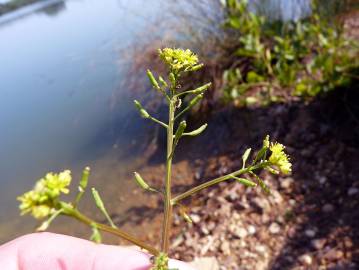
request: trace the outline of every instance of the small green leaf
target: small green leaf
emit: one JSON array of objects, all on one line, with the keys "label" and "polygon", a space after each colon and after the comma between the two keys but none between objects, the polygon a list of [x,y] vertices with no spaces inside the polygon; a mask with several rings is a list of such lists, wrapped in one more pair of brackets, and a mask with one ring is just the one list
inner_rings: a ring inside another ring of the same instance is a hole
[{"label": "small green leaf", "polygon": [[242,168],[245,168],[246,162],[251,152],[251,148],[248,148],[245,152],[242,157],[243,164]]}]

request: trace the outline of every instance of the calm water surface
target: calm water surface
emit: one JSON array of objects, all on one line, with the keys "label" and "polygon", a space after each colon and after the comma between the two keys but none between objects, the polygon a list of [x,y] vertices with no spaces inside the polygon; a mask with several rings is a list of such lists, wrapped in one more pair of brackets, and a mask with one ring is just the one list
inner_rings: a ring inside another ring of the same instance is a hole
[{"label": "calm water surface", "polygon": [[[58,171],[69,167],[77,177],[84,165],[90,165],[94,172],[92,183],[97,186],[117,184],[121,176],[127,176],[133,168],[133,162],[131,155],[118,161],[120,150],[130,143],[128,137],[139,138],[137,129],[142,122],[133,112],[131,99],[123,89],[119,89],[125,67],[121,59],[121,50],[134,43],[136,35],[140,33],[159,16],[160,1],[134,0],[82,0],[80,1],[60,1],[31,13],[22,11],[0,19],[0,161],[0,241],[4,241],[33,228],[34,224],[25,219],[19,219],[15,197],[31,187],[35,180],[48,171]],[[112,189],[108,188],[106,195],[111,196]],[[121,167],[115,165],[121,162]]]}]

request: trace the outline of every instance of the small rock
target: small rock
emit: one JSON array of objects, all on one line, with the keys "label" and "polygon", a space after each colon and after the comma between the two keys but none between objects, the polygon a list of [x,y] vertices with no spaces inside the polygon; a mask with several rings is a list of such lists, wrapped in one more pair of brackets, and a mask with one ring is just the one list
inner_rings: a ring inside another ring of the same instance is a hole
[{"label": "small rock", "polygon": [[194,224],[195,222],[195,224],[200,222],[200,220],[201,220],[199,215],[195,214],[191,214],[190,217],[192,220]]},{"label": "small rock", "polygon": [[249,225],[248,228],[248,232],[251,236],[252,235],[256,233],[256,227],[252,225]]},{"label": "small rock", "polygon": [[328,251],[323,257],[327,260],[331,261],[334,260],[338,260],[342,258],[343,256],[343,252],[339,250],[333,249],[332,249]]},{"label": "small rock", "polygon": [[278,223],[274,222],[269,226],[269,232],[272,234],[277,234],[279,233],[281,229]]},{"label": "small rock", "polygon": [[326,240],[324,239],[315,239],[311,241],[311,245],[317,250],[321,250],[324,246],[326,242]]},{"label": "small rock", "polygon": [[327,177],[323,176],[320,176],[318,179],[319,183],[321,184],[325,184],[327,181]]},{"label": "small rock", "polygon": [[221,245],[220,248],[223,254],[225,255],[229,255],[231,253],[230,249],[230,245],[228,241],[224,241]]},{"label": "small rock", "polygon": [[305,232],[305,235],[308,237],[312,238],[316,235],[316,231],[311,229],[307,229]]},{"label": "small rock", "polygon": [[329,213],[333,211],[334,211],[334,206],[331,204],[326,204],[322,207],[322,211],[325,213]]},{"label": "small rock", "polygon": [[201,226],[200,231],[201,229],[201,231],[204,235],[208,235],[210,233],[208,229],[204,226]]},{"label": "small rock", "polygon": [[216,258],[214,257],[204,257],[202,258],[195,258],[190,264],[194,269],[198,269],[213,270],[219,270],[220,268],[219,264]]},{"label": "small rock", "polygon": [[294,182],[294,179],[291,177],[286,177],[288,178],[284,178],[280,183],[280,184],[283,189],[287,189],[291,187],[291,186]]},{"label": "small rock", "polygon": [[262,223],[268,223],[270,220],[269,214],[268,216],[265,212],[263,215],[262,213],[261,219]]},{"label": "small rock", "polygon": [[239,238],[243,238],[247,237],[248,233],[246,229],[239,227],[237,227],[232,233],[237,237]]},{"label": "small rock", "polygon": [[347,191],[348,196],[353,196],[359,193],[359,189],[354,187],[350,187],[352,188],[349,188],[348,193]]},{"label": "small rock", "polygon": [[289,203],[291,206],[295,206],[296,205],[296,201],[294,199],[290,199],[289,202]]},{"label": "small rock", "polygon": [[303,264],[307,265],[311,265],[313,261],[311,256],[307,254],[305,254],[299,257],[299,261]]},{"label": "small rock", "polygon": [[263,245],[256,245],[255,248],[256,251],[261,254],[265,254],[267,250],[267,247]]}]

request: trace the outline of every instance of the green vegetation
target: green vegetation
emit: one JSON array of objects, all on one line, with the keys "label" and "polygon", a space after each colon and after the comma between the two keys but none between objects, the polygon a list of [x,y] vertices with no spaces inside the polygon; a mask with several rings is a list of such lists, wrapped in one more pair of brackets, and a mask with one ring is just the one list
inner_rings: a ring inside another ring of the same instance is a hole
[{"label": "green vegetation", "polygon": [[331,91],[336,88],[349,85],[353,77],[352,70],[359,66],[358,55],[359,50],[357,44],[344,35],[342,27],[338,24],[333,23],[321,16],[314,3],[312,8],[313,12],[310,17],[298,21],[278,22],[269,21],[264,17],[255,14],[248,9],[248,4],[246,0],[226,0],[227,19],[225,25],[238,36],[238,43],[232,61],[237,64],[224,72],[224,100],[233,100],[239,105],[259,103],[264,105],[274,101],[279,101],[291,96],[311,97]]},{"label": "green vegetation", "polygon": [[[192,131],[186,131],[187,125],[183,117],[187,111],[199,103],[210,84],[206,84],[193,90],[181,91],[180,80],[183,75],[192,73],[204,66],[198,62],[198,57],[189,50],[167,48],[159,51],[160,57],[167,67],[167,75],[166,80],[160,76],[156,78],[149,69],[147,75],[154,89],[166,100],[168,107],[168,118],[166,123],[153,117],[139,102],[135,100],[135,106],[142,117],[151,120],[162,127],[167,134],[166,174],[163,187],[153,187],[142,178],[140,174],[135,173],[135,181],[145,191],[158,193],[164,200],[164,216],[161,246],[160,250],[143,242],[135,237],[128,234],[117,227],[111,219],[98,192],[92,188],[92,192],[96,205],[108,221],[108,225],[97,222],[81,213],[78,208],[78,204],[87,188],[90,169],[85,167],[82,178],[79,183],[77,196],[73,202],[67,202],[60,199],[61,193],[68,194],[71,180],[71,174],[68,170],[58,174],[49,173],[43,178],[37,181],[35,187],[18,198],[21,202],[20,207],[22,214],[30,213],[33,217],[43,221],[38,230],[46,230],[53,220],[60,215],[70,216],[91,227],[93,232],[91,239],[97,242],[101,241],[100,231],[108,232],[132,242],[156,256],[153,269],[158,270],[168,269],[168,256],[173,207],[181,207],[181,201],[204,189],[225,181],[236,181],[248,187],[255,187],[259,185],[267,193],[271,192],[263,180],[258,176],[258,172],[263,169],[275,174],[288,174],[292,171],[289,157],[285,154],[283,145],[269,141],[269,135],[264,139],[262,148],[255,154],[251,156],[251,149],[247,149],[242,156],[242,167],[236,171],[230,173],[206,182],[190,189],[181,194],[172,195],[172,162],[176,148],[181,138],[185,136],[196,136],[205,131],[207,123]],[[189,220],[189,216],[181,208],[180,212],[185,220]]]}]

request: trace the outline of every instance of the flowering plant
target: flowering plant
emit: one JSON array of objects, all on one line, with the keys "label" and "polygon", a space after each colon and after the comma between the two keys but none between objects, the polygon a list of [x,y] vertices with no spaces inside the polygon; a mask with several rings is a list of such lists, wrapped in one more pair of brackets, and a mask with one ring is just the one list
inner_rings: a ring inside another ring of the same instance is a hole
[{"label": "flowering plant", "polygon": [[[187,124],[183,117],[186,112],[200,102],[205,92],[212,85],[209,83],[192,90],[180,91],[179,80],[184,72],[193,72],[204,66],[198,62],[198,57],[189,50],[166,48],[158,52],[168,69],[167,81],[160,76],[156,79],[150,70],[146,72],[154,89],[164,96],[168,105],[168,119],[166,123],[154,117],[143,107],[139,101],[135,100],[134,104],[142,117],[153,121],[165,129],[167,136],[166,173],[163,190],[158,190],[145,181],[138,172],[134,172],[134,179],[140,187],[149,192],[155,192],[162,196],[164,204],[164,217],[160,250],[142,241],[118,228],[111,219],[97,190],[92,187],[92,192],[96,205],[106,217],[108,224],[99,223],[81,213],[77,206],[87,188],[90,169],[85,167],[79,186],[79,190],[74,201],[68,202],[60,200],[61,193],[68,194],[68,187],[71,181],[71,172],[67,170],[58,174],[50,173],[36,183],[34,189],[17,198],[21,201],[20,208],[22,214],[31,213],[35,219],[44,220],[38,230],[46,230],[52,221],[60,214],[72,217],[90,226],[93,232],[91,238],[97,242],[101,241],[100,231],[105,231],[125,239],[139,246],[155,256],[152,270],[168,270],[168,256],[173,207],[180,206],[181,201],[204,189],[222,182],[234,180],[248,187],[260,186],[266,193],[270,192],[266,184],[258,175],[258,170],[265,169],[275,174],[281,173],[286,174],[291,173],[291,164],[282,144],[270,141],[268,136],[264,139],[262,148],[253,156],[252,162],[247,162],[251,155],[251,148],[247,149],[242,156],[242,167],[233,172],[203,183],[180,194],[172,194],[171,186],[172,182],[172,162],[175,150],[181,138],[185,136],[196,136],[205,131],[207,123],[194,130],[187,131]],[[189,220],[190,218],[184,211],[180,211],[184,219]]]}]

